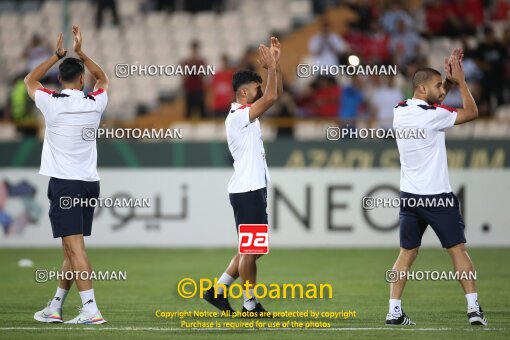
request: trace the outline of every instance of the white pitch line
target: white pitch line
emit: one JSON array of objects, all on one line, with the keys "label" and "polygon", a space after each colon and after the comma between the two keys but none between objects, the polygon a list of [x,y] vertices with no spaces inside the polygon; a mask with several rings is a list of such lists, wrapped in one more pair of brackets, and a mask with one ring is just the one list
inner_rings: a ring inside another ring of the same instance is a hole
[{"label": "white pitch line", "polygon": [[[361,327],[329,328],[260,328],[256,329],[252,328],[188,328],[140,327],[108,327],[98,326],[92,327],[88,326],[86,327],[0,327],[0,330],[36,330],[40,331],[47,330],[65,330],[110,331],[161,331],[165,332],[194,331],[237,331],[241,330],[252,331],[371,331],[375,330],[392,331],[475,331],[475,328],[466,328],[462,329],[450,328],[412,328],[414,327],[405,328],[392,326],[384,327]],[[477,328],[483,331],[502,331],[507,330],[504,328]]]}]

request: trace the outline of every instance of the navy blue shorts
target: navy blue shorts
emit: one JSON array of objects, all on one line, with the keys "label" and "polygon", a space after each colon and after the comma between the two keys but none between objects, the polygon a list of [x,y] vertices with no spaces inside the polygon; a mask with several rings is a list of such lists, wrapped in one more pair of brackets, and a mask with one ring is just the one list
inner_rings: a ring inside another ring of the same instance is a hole
[{"label": "navy blue shorts", "polygon": [[233,208],[236,225],[236,229],[237,231],[240,224],[268,224],[267,205],[267,190],[265,187],[258,190],[240,193],[230,193],[229,195],[231,204]]},{"label": "navy blue shorts", "polygon": [[[464,231],[465,227],[459,206],[459,202],[456,196],[452,193],[445,193],[434,195],[417,195],[401,191],[400,196],[402,200],[400,208],[400,247],[408,249],[416,248],[421,245],[422,237],[428,225],[430,225],[439,239],[443,248],[449,248],[459,244],[466,242]],[[438,203],[440,198],[444,206],[439,206],[429,207],[419,206],[415,203],[419,198],[422,201],[435,199]],[[408,204],[403,204],[407,200]]]},{"label": "navy blue shorts", "polygon": [[48,190],[48,196],[50,203],[49,216],[53,232],[53,237],[57,238],[72,235],[81,234],[84,236],[90,236],[91,232],[94,213],[94,206],[89,207],[78,204],[76,206],[71,203],[73,198],[88,199],[99,197],[100,187],[99,181],[94,182],[90,182],[78,180],[68,180],[51,177],[49,181]]}]

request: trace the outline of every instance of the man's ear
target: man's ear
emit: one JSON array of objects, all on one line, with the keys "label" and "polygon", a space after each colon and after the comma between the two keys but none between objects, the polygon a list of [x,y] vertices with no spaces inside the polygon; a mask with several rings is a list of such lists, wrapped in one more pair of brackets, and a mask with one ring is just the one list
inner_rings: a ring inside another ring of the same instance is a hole
[{"label": "man's ear", "polygon": [[60,84],[62,84],[62,80],[59,74],[58,76],[58,80]]},{"label": "man's ear", "polygon": [[80,77],[80,84],[83,85],[84,83],[84,74],[81,74]]}]

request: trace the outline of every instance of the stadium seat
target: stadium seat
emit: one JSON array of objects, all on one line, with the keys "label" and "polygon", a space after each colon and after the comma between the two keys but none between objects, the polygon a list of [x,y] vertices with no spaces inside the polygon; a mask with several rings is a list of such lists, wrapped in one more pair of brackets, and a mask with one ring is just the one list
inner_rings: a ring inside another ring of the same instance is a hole
[{"label": "stadium seat", "polygon": [[81,14],[82,17],[87,17],[93,19],[93,16],[84,16],[83,13],[95,13],[95,7],[91,2],[87,1],[70,1],[69,6],[70,13],[77,13]]},{"label": "stadium seat", "polygon": [[321,140],[325,140],[326,136],[326,132],[328,127],[337,126],[336,122],[319,121],[298,121],[294,126],[293,134],[295,139],[302,141]]},{"label": "stadium seat", "polygon": [[218,19],[218,23],[219,25],[226,34],[238,30],[232,30],[232,27],[237,27],[239,24],[240,20],[239,15],[235,12],[229,12],[227,11],[220,15]]},{"label": "stadium seat", "polygon": [[293,1],[290,3],[289,10],[291,16],[297,19],[303,20],[304,19],[310,19],[312,14],[312,7],[311,9],[312,4],[310,1],[306,0],[300,0],[298,1]]},{"label": "stadium seat", "polygon": [[[69,4],[71,22],[79,24],[86,39],[87,53],[110,71],[119,63],[160,64],[177,64],[189,56],[191,40],[198,39],[201,43],[201,53],[208,63],[217,65],[221,64],[221,54],[227,52],[232,61],[239,60],[249,46],[256,46],[260,43],[267,43],[267,38],[273,31],[284,32],[291,30],[294,20],[307,20],[313,16],[312,3],[308,0],[274,0],[242,1],[222,12],[205,11],[194,14],[179,10],[173,12],[143,11],[146,0],[117,1],[117,8],[124,25],[117,27],[105,24],[98,32],[95,27],[95,5],[93,1],[71,0]],[[34,33],[40,33],[53,47],[54,36],[62,27],[62,17],[54,13],[61,13],[61,0],[35,1],[0,1],[0,59],[6,79],[26,70],[26,64],[18,62],[26,44]],[[119,91],[112,91],[110,95],[111,104],[108,108],[108,115],[123,116],[123,111],[135,112],[138,104],[157,106],[160,93],[174,93],[180,89],[182,82],[180,77],[156,77],[154,86],[154,77],[141,77],[130,89],[122,83],[112,82],[112,88],[119,86]],[[451,48],[459,45],[459,41],[446,38],[436,38],[421,43],[421,48],[428,51],[429,65],[442,70],[443,58]],[[323,138],[321,128],[305,124],[296,134],[305,138]],[[476,136],[483,132],[503,135],[506,129],[491,123],[486,126],[477,126]],[[447,133],[449,138],[460,138],[470,135],[470,128],[458,127]],[[310,79],[299,78],[292,84],[298,92],[307,86]],[[497,110],[496,117],[510,118],[510,109],[503,107]],[[501,33],[504,23],[497,23],[493,26],[497,34]],[[0,104],[6,100],[6,91],[0,90]],[[7,89],[7,80],[0,84],[0,89]],[[153,83],[154,91],[145,91]],[[470,43],[476,44],[476,38],[469,38]],[[11,28],[20,27],[19,31]]]},{"label": "stadium seat", "polygon": [[208,12],[201,12],[195,15],[193,19],[192,20],[196,28],[197,27],[204,27],[210,29],[214,29],[215,26],[216,28],[217,21],[217,17],[215,13],[211,11],[206,11]]},{"label": "stadium seat", "polygon": [[[171,25],[173,29],[179,30],[183,27],[184,27],[188,28],[190,24],[191,19],[191,15],[189,13],[178,11],[173,14],[170,20],[170,25]],[[182,32],[188,31],[186,30],[182,30]]]},{"label": "stadium seat", "polygon": [[507,122],[489,121],[488,123],[487,130],[487,134],[481,138],[495,138],[499,139],[506,138],[506,139],[510,138],[510,122]]},{"label": "stadium seat", "polygon": [[183,121],[177,121],[179,122],[172,123],[169,127],[169,128],[174,129],[182,129],[183,137],[187,140],[191,141],[195,140],[195,133],[196,131],[193,124],[189,122]]},{"label": "stadium seat", "polygon": [[119,14],[122,17],[133,17],[138,15],[139,13],[140,7],[143,1],[144,0],[131,0],[129,1],[118,1],[117,3]]},{"label": "stadium seat", "polygon": [[162,27],[168,22],[168,18],[165,12],[152,12],[146,15],[146,21],[147,27]]},{"label": "stadium seat", "polygon": [[33,32],[38,32],[43,25],[44,21],[45,18],[37,13],[38,12],[28,12],[30,13],[25,13],[21,18],[21,25],[32,33]]},{"label": "stadium seat", "polygon": [[275,31],[279,32],[286,31],[290,29],[292,25],[292,17],[289,12],[284,12],[273,14],[269,16],[269,24],[271,31]]},{"label": "stadium seat", "polygon": [[465,139],[472,138],[473,136],[474,125],[469,123],[465,124],[463,124],[455,126],[449,129],[446,129],[446,138],[449,139]]},{"label": "stadium seat", "polygon": [[[213,122],[201,122],[194,125],[193,139],[196,141],[211,141],[219,139],[220,134],[224,134],[224,125],[219,123]],[[184,136],[184,130],[183,133]]]},{"label": "stadium seat", "polygon": [[47,17],[55,16],[54,15],[55,13],[59,13],[60,9],[61,2],[58,0],[48,0],[44,1],[40,12],[44,13]]},{"label": "stadium seat", "polygon": [[510,120],[510,105],[503,105],[505,106],[500,106],[496,111],[495,116],[498,118],[502,118]]},{"label": "stadium seat", "polygon": [[504,35],[505,28],[508,26],[508,22],[502,21],[500,22],[496,21],[491,24],[495,34],[499,39],[503,39]]},{"label": "stadium seat", "polygon": [[4,32],[15,31],[17,30],[12,30],[12,27],[18,27],[20,19],[19,15],[15,12],[4,12],[2,11],[0,15],[0,29]]},{"label": "stadium seat", "polygon": [[14,124],[8,123],[4,123],[0,124],[0,141],[11,141],[16,139],[18,134],[17,133],[16,127]]},{"label": "stadium seat", "polygon": [[297,141],[301,141],[314,140],[316,136],[316,126],[315,122],[309,121],[310,122],[303,121],[299,121],[301,122],[296,122],[295,126],[294,124],[293,136]]},{"label": "stadium seat", "polygon": [[489,121],[484,119],[480,120],[478,120],[468,123],[473,125],[473,132],[472,136],[475,138],[483,138],[487,136],[489,136]]},{"label": "stadium seat", "polygon": [[270,142],[275,140],[277,137],[277,133],[278,131],[276,127],[268,124],[261,123],[261,128],[263,140],[266,142]]},{"label": "stadium seat", "polygon": [[[0,107],[4,107],[6,104],[8,100],[8,97],[10,88],[2,84],[0,84]],[[1,63],[1,58],[0,61]]]}]

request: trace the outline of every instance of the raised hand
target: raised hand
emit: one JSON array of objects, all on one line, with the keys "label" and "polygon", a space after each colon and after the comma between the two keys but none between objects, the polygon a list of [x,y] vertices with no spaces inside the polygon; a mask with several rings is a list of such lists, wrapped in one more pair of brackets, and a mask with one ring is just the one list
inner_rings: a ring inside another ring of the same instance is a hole
[{"label": "raised hand", "polygon": [[271,68],[275,68],[276,66],[276,61],[273,54],[269,48],[262,44],[259,47],[259,57],[258,61],[261,66],[266,69]]},{"label": "raised hand", "polygon": [[451,56],[449,59],[449,64],[451,68],[451,71],[452,81],[458,84],[464,82],[465,82],[465,76],[462,63],[461,56],[459,55],[455,55],[457,56]]},{"label": "raised hand", "polygon": [[57,48],[56,53],[61,57],[65,56],[67,51],[63,48],[63,33],[61,32],[59,32],[57,38]]},{"label": "raised hand", "polygon": [[452,81],[451,67],[450,62],[450,57],[445,57],[444,60],[444,72],[447,80]]},{"label": "raised hand", "polygon": [[73,48],[76,53],[81,52],[82,38],[81,32],[78,26],[74,25],[73,24],[72,30],[74,37]]},{"label": "raised hand", "polygon": [[453,49],[450,56],[449,57],[445,57],[444,62],[444,69],[446,77],[448,80],[453,81],[452,76],[452,70],[450,62],[451,62],[452,58],[458,59],[462,64],[463,54],[463,50],[460,48],[456,48],[454,49]]},{"label": "raised hand", "polygon": [[281,53],[281,45],[279,41],[276,37],[271,37],[270,46],[270,50],[273,56],[277,63],[278,63]]},{"label": "raised hand", "polygon": [[453,56],[456,56],[459,61],[462,62],[464,54],[463,56],[463,49],[461,48],[457,48],[453,50],[452,53]]}]

